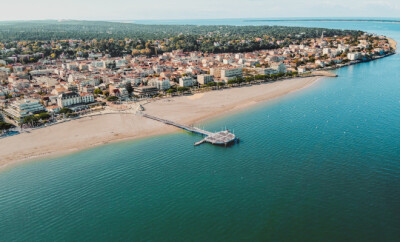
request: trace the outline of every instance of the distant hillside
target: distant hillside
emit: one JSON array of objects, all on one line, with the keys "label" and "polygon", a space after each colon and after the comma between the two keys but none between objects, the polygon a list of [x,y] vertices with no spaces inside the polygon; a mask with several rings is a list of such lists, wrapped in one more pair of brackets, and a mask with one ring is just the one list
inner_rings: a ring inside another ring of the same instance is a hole
[{"label": "distant hillside", "polygon": [[76,39],[122,39],[127,38],[147,40],[155,40],[174,37],[181,35],[206,36],[221,36],[230,39],[247,39],[266,35],[278,39],[283,39],[289,36],[301,35],[302,38],[318,37],[325,30],[325,36],[344,35],[352,34],[353,35],[361,33],[357,31],[349,31],[328,29],[297,27],[265,26],[205,26],[183,25],[150,25],[96,21],[82,21],[68,20],[64,21],[48,20],[45,21],[14,21],[0,22],[0,41],[27,40],[53,40]]}]

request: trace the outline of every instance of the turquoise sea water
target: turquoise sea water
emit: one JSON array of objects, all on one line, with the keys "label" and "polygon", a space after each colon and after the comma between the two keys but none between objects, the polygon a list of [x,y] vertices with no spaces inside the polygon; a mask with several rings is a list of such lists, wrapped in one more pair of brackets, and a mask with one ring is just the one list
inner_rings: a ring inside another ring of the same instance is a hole
[{"label": "turquoise sea water", "polygon": [[[199,124],[210,130],[218,130],[226,126],[234,130],[241,140],[240,144],[227,149],[210,145],[192,146],[201,137],[182,132],[153,138],[107,145],[70,155],[22,165],[0,173],[0,241],[143,241],[370,241],[397,241],[400,237],[400,55],[395,55],[384,59],[336,70],[340,78],[323,80],[309,88],[249,109],[237,114]],[[284,25],[309,26],[364,30],[390,36],[400,41],[400,24],[380,23],[306,22],[285,22]],[[238,24],[231,19],[227,23]]]}]

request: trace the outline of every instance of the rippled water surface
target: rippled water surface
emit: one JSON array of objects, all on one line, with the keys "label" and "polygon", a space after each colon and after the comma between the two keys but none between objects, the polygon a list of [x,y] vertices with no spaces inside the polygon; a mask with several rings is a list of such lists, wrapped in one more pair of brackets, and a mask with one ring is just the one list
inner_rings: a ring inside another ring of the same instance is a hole
[{"label": "rippled water surface", "polygon": [[[212,132],[226,126],[234,130],[241,140],[241,144],[228,148],[215,147],[207,144],[193,148],[193,143],[200,140],[199,136],[181,132],[165,136],[108,145],[66,156],[26,164],[0,173],[0,241],[47,241],[172,240],[185,241],[198,240],[207,241],[211,240],[340,241],[397,241],[400,237],[400,55],[337,70],[339,78],[323,80],[309,88],[221,119],[199,124]],[[281,24],[365,30],[391,36],[400,41],[400,24],[381,23],[290,22]]]}]

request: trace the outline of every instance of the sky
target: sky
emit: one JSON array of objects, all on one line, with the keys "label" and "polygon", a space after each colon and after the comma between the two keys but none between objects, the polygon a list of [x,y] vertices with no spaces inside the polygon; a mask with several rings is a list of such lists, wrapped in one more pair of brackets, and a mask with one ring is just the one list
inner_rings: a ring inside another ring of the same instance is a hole
[{"label": "sky", "polygon": [[69,19],[86,20],[131,20],[204,19],[235,18],[261,18],[294,17],[371,17],[400,18],[400,0],[146,0],[57,0],[20,0],[16,1],[2,1],[1,6],[0,21],[15,20]]}]

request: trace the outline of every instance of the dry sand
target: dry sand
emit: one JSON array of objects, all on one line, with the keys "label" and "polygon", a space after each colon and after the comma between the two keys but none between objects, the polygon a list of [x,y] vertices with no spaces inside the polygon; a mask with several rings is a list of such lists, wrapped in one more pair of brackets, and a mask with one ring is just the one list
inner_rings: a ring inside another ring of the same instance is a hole
[{"label": "dry sand", "polygon": [[[84,118],[44,128],[33,130],[27,133],[0,139],[0,169],[25,160],[30,160],[41,157],[65,154],[112,142],[174,132],[178,129],[132,114],[126,114],[118,113]],[[190,96],[184,96],[158,100],[144,105],[145,112],[163,118],[186,124],[192,124],[198,121],[240,110],[246,107],[296,91],[313,84],[319,77],[301,78],[288,79],[272,83],[220,90],[197,94]]]},{"label": "dry sand", "polygon": [[397,42],[394,40],[390,38],[387,38],[389,42],[389,45],[395,50],[397,50]]}]

